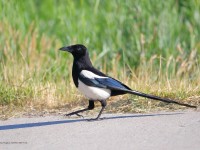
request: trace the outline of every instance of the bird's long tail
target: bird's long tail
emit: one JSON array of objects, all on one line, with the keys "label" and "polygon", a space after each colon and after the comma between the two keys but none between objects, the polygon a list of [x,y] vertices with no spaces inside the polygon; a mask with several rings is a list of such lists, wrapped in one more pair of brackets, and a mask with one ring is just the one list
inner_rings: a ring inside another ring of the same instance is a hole
[{"label": "bird's long tail", "polygon": [[193,108],[197,108],[197,106],[195,106],[179,102],[166,98],[162,98],[157,96],[152,95],[143,93],[138,91],[130,90],[126,91],[131,94],[137,95],[142,97],[149,98],[151,99],[160,101],[168,103],[172,103],[184,106]]}]

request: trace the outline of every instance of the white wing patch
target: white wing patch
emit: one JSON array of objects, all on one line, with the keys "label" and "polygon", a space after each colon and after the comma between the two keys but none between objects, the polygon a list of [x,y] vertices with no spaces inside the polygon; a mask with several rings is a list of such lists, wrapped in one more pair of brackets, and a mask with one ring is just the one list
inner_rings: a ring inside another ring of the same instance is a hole
[{"label": "white wing patch", "polygon": [[[78,80],[78,90],[88,98],[88,99],[93,100],[105,100],[109,98],[111,94],[111,90],[103,88],[94,87],[86,85],[82,82],[83,81]],[[103,77],[95,74],[91,72],[86,70],[82,70],[81,73],[84,76],[91,79],[98,78],[106,78],[108,77]]]}]

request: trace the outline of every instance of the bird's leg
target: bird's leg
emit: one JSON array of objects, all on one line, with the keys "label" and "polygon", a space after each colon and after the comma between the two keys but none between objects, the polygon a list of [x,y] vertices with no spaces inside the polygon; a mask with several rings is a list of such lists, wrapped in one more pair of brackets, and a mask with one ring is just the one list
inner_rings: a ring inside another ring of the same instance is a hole
[{"label": "bird's leg", "polygon": [[100,117],[107,104],[106,100],[101,100],[100,103],[101,101],[101,105],[102,107],[97,117],[93,119],[89,119],[88,121],[95,121],[100,120]]},{"label": "bird's leg", "polygon": [[79,114],[79,113],[90,110],[94,109],[94,101],[90,100],[89,99],[89,104],[87,108],[83,109],[73,112],[69,113],[70,114],[65,114],[65,116],[77,115],[77,116],[85,118],[83,116]]},{"label": "bird's leg", "polygon": [[77,110],[79,111],[72,112],[68,114],[65,114],[65,116],[77,115],[77,116],[85,118],[83,116],[78,113],[83,112],[89,110],[88,108],[84,108],[86,109]]}]

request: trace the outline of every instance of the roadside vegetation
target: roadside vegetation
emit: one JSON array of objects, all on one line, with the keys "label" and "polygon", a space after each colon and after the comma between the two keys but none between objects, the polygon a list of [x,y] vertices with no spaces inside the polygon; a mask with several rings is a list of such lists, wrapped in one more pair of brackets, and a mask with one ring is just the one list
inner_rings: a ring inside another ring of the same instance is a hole
[{"label": "roadside vegetation", "polygon": [[[83,107],[87,106],[87,102],[83,96],[76,90],[71,77],[71,68],[73,59],[69,54],[58,51],[60,47],[77,43],[81,43],[88,47],[94,66],[106,73],[122,81],[133,89],[140,91],[174,99],[195,105],[199,105],[200,101],[200,10],[200,1],[196,0],[171,0],[165,1],[155,0],[115,1],[93,0],[85,1],[81,0],[71,1],[38,0],[32,1],[15,0],[11,1],[3,0],[0,3],[0,8],[1,12],[0,17],[0,117],[5,118],[25,113],[44,112],[67,112],[76,107]],[[183,108],[179,106],[171,105],[144,99],[136,96],[125,95],[123,96],[113,97],[107,109],[107,112],[145,112],[163,110],[173,110]]]}]

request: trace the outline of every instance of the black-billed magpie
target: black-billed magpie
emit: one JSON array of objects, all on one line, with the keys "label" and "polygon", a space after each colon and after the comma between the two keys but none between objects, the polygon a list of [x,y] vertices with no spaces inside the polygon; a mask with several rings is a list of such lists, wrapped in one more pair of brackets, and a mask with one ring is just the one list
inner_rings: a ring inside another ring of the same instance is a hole
[{"label": "black-billed magpie", "polygon": [[77,87],[79,91],[85,95],[89,100],[89,104],[87,108],[83,109],[67,114],[66,115],[66,116],[75,115],[82,116],[78,114],[85,111],[94,109],[94,101],[98,100],[99,101],[100,101],[102,107],[97,117],[90,120],[98,120],[107,104],[106,105],[106,101],[109,97],[128,93],[156,100],[163,101],[161,102],[173,103],[184,106],[193,108],[197,108],[197,106],[194,106],[175,101],[167,98],[163,98],[133,90],[124,84],[117,80],[113,78],[106,75],[98,70],[94,68],[89,57],[89,54],[87,49],[84,45],[78,44],[74,45],[73,45],[60,48],[59,50],[70,52],[73,56],[74,58],[72,71],[72,75],[75,86]]}]

